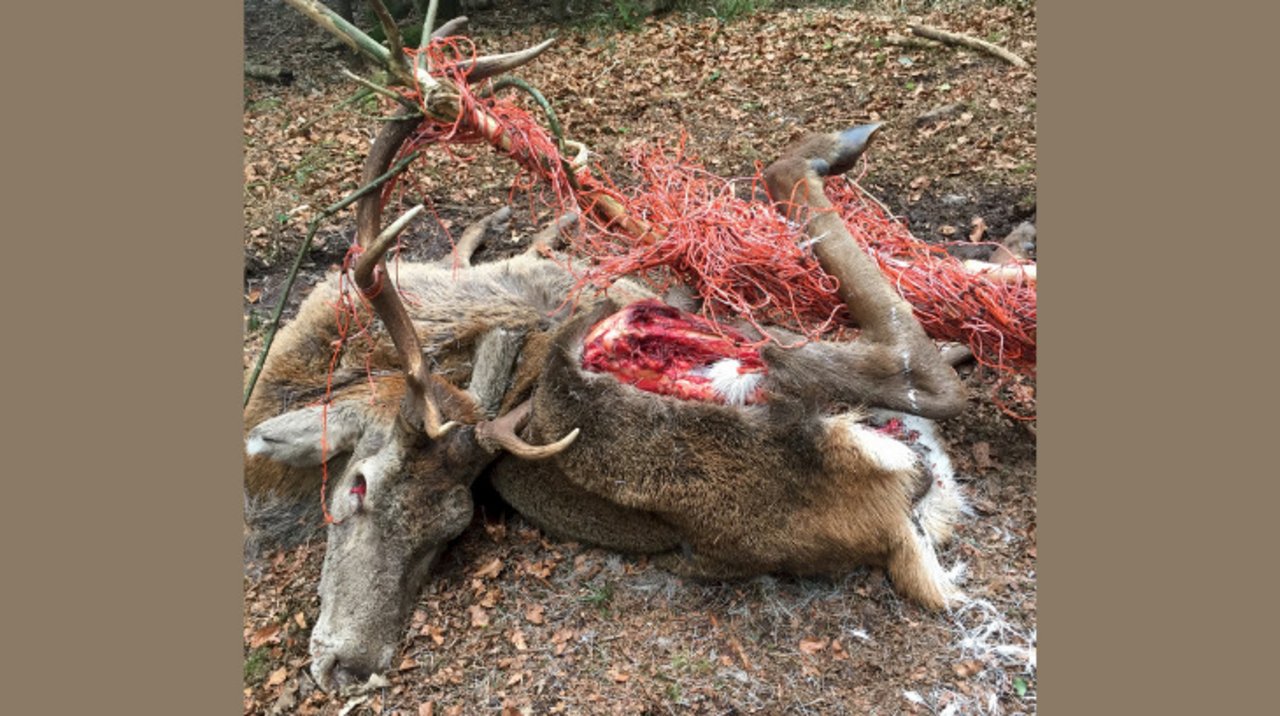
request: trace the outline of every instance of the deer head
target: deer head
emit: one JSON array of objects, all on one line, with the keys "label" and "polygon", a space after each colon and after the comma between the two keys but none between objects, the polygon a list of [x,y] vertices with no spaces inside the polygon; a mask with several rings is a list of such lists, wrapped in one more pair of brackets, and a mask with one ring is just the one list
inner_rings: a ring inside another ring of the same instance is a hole
[{"label": "deer head", "polygon": [[[409,609],[432,565],[448,542],[462,532],[473,516],[471,482],[503,451],[534,461],[568,448],[578,434],[575,429],[548,445],[529,445],[515,434],[529,415],[528,402],[497,416],[524,334],[497,325],[476,341],[469,388],[464,391],[428,369],[414,323],[390,278],[384,257],[399,235],[423,207],[419,204],[383,229],[381,193],[373,191],[358,200],[356,240],[361,252],[352,272],[353,283],[385,327],[402,369],[398,376],[380,376],[377,400],[357,393],[337,397],[328,405],[302,407],[260,422],[245,436],[248,459],[262,458],[298,469],[316,469],[327,459],[344,458],[345,469],[329,484],[327,546],[320,587],[321,611],[311,636],[312,672],[320,686],[331,688],[357,684],[389,667]],[[362,169],[365,184],[386,172],[397,152],[422,119],[403,115],[385,125],[372,146]],[[476,81],[522,64],[546,48],[544,44],[528,51],[478,59],[470,76]],[[333,23],[328,10],[306,1],[292,3]]]}]

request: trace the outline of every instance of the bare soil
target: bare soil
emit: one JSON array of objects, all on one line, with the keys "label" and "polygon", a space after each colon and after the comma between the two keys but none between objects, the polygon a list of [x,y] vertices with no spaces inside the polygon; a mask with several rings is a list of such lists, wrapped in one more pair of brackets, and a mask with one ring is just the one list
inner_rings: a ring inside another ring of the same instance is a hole
[{"label": "bare soil", "polygon": [[[965,563],[968,604],[947,614],[931,614],[897,597],[880,569],[861,569],[838,580],[771,578],[712,584],[685,581],[636,559],[550,539],[495,501],[487,501],[472,526],[447,553],[419,602],[386,689],[357,705],[318,691],[307,674],[309,631],[319,611],[316,589],[324,544],[312,543],[245,562],[245,713],[512,714],[713,714],[1034,713],[1036,709],[1036,513],[1034,424],[1008,418],[991,400],[990,376],[969,373],[970,409],[942,425],[974,511],[942,556],[944,564]],[[963,241],[979,225],[994,240],[1035,216],[1035,10],[1020,3],[945,2],[755,3],[760,9],[726,22],[705,12],[736,3],[688,2],[629,31],[608,20],[609,2],[586,3],[568,23],[551,23],[549,2],[498,2],[499,7],[471,13],[471,35],[484,52],[508,51],[558,34],[557,47],[520,74],[553,101],[570,137],[586,142],[618,179],[625,145],[687,133],[689,146],[722,176],[744,175],[802,133],[877,120],[888,124],[861,182],[926,240]],[[290,85],[245,81],[245,368],[250,368],[310,219],[356,186],[360,161],[376,129],[377,106],[365,103],[320,117],[356,91],[336,67],[368,70],[279,0],[245,0],[245,60],[282,65],[294,74]],[[442,152],[422,160],[410,198],[428,200],[437,218],[405,238],[409,258],[444,256],[460,229],[508,200],[513,170],[478,150],[466,165]],[[355,222],[348,211],[320,228],[284,313],[346,252]],[[980,53],[908,38],[911,20],[999,43],[1033,64],[1023,71]],[[487,250],[502,254],[518,248],[534,222],[518,210],[511,239]],[[916,121],[932,109],[963,104],[937,121]]]}]

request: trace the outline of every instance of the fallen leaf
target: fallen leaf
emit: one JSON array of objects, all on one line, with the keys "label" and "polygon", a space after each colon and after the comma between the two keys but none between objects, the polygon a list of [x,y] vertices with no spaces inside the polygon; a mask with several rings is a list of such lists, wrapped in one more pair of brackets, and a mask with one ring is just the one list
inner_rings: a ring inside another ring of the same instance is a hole
[{"label": "fallen leaf", "polygon": [[973,242],[977,242],[982,241],[987,228],[985,220],[980,216],[975,216],[971,222],[972,228],[968,239]]},{"label": "fallen leaf", "polygon": [[270,674],[267,683],[268,686],[275,686],[284,682],[287,676],[287,667],[281,667]]},{"label": "fallen leaf", "polygon": [[939,233],[945,236],[950,236],[954,235],[957,231],[957,227],[950,225],[942,225],[939,229]]},{"label": "fallen leaf", "polygon": [[509,640],[515,647],[519,651],[524,651],[528,649],[527,643],[524,634],[522,630],[516,629],[508,635]]},{"label": "fallen leaf", "polygon": [[527,609],[524,614],[526,620],[533,625],[540,625],[544,623],[544,607],[539,604],[534,604]]},{"label": "fallen leaf", "polygon": [[299,612],[294,615],[294,620],[298,625],[300,629],[306,629],[306,622],[304,614],[301,612]]},{"label": "fallen leaf", "polygon": [[995,466],[991,458],[990,448],[990,444],[984,441],[973,443],[972,450],[975,464],[979,470],[988,470]]},{"label": "fallen leaf", "polygon": [[487,627],[490,623],[488,613],[480,605],[472,605],[469,609],[472,628],[482,628]]},{"label": "fallen leaf", "polygon": [[434,701],[428,701],[420,704],[418,708],[418,716],[434,716],[435,705]]},{"label": "fallen leaf", "polygon": [[278,640],[278,636],[281,629],[281,624],[276,623],[261,628],[254,632],[249,641],[250,648],[257,648],[269,642]]},{"label": "fallen leaf", "polygon": [[629,675],[616,666],[612,666],[606,671],[606,675],[616,682],[621,683],[625,682],[629,679]]},{"label": "fallen leaf", "polygon": [[839,640],[833,640],[831,645],[833,658],[839,661],[844,661],[850,659],[849,655]]},{"label": "fallen leaf", "polygon": [[248,302],[252,304],[256,304],[260,300],[261,294],[261,290],[257,289],[253,289],[247,294],[246,298]]},{"label": "fallen leaf", "polygon": [[825,649],[828,644],[828,640],[824,639],[809,639],[800,639],[799,648],[802,653],[809,654],[815,654]]},{"label": "fallen leaf", "polygon": [[440,645],[444,643],[444,635],[443,637],[444,630],[438,626],[433,624],[427,627],[427,631],[433,643]]},{"label": "fallen leaf", "polygon": [[496,577],[503,570],[503,564],[501,558],[495,558],[475,572],[473,576],[477,578],[483,579]]}]

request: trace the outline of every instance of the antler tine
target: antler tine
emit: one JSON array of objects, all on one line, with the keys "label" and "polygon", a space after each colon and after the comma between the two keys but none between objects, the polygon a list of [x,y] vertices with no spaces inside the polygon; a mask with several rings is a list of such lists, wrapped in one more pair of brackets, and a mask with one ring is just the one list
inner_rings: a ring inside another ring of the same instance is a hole
[{"label": "antler tine", "polygon": [[474,83],[514,69],[530,62],[554,44],[556,38],[550,38],[537,45],[519,51],[486,56],[461,64],[462,69],[469,71],[468,81]]},{"label": "antler tine", "polygon": [[[353,271],[356,284],[370,302],[386,327],[399,354],[404,362],[406,375],[414,401],[424,406],[424,430],[434,440],[458,425],[452,421],[442,423],[440,410],[428,392],[429,374],[422,356],[422,349],[409,315],[393,286],[383,285],[382,280],[386,273],[383,260],[386,253],[409,222],[425,210],[425,205],[419,204],[404,213],[366,246]],[[381,277],[376,273],[381,268]]]},{"label": "antler tine", "polygon": [[428,41],[458,34],[462,31],[470,20],[466,15],[456,17],[444,23],[430,34]]},{"label": "antler tine", "polygon": [[[436,440],[458,424],[442,421],[442,413],[430,390],[431,377],[422,356],[422,350],[411,319],[394,286],[381,285],[386,273],[383,257],[394,241],[412,219],[425,209],[421,205],[413,207],[384,230],[379,231],[382,215],[381,192],[373,191],[360,198],[357,204],[357,224],[356,239],[363,252],[354,269],[355,282],[385,326],[403,362],[413,405],[423,407],[423,425],[428,436]],[[386,124],[375,140],[366,158],[362,174],[366,184],[385,171],[397,151],[418,124],[418,118],[401,118]]]},{"label": "antler tine", "polygon": [[527,400],[503,416],[490,421],[484,421],[476,425],[476,436],[481,445],[495,452],[498,447],[504,449],[516,456],[528,459],[543,459],[562,452],[574,442],[580,433],[580,428],[575,428],[559,440],[546,445],[537,446],[527,443],[515,434],[528,418],[531,411],[531,402]]}]

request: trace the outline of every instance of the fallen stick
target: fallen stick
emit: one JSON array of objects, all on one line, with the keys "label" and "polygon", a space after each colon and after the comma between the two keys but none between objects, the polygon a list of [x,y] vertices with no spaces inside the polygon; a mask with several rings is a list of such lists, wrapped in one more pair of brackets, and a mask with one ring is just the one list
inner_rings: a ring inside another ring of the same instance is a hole
[{"label": "fallen stick", "polygon": [[252,63],[245,61],[244,66],[244,74],[251,78],[282,84],[290,84],[293,80],[292,70],[276,65]]},{"label": "fallen stick", "polygon": [[923,114],[919,115],[915,120],[915,125],[919,127],[952,115],[966,109],[966,104],[962,102],[957,102],[936,107]]},{"label": "fallen stick", "polygon": [[988,42],[965,35],[946,31],[928,26],[914,24],[909,26],[913,34],[947,44],[958,45],[983,52],[1003,60],[1019,68],[1026,68],[1030,66],[1025,60],[1003,48]]}]

